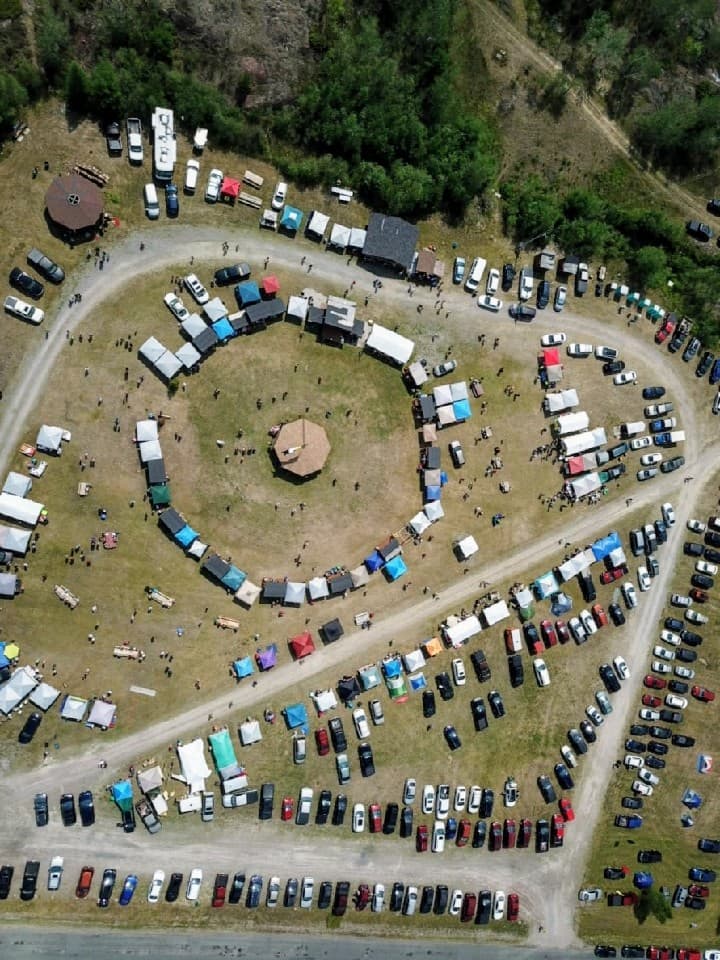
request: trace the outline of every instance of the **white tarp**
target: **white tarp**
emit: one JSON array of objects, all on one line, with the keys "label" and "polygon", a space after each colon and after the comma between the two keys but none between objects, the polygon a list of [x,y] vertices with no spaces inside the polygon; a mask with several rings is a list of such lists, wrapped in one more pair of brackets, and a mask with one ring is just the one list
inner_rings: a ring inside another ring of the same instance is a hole
[{"label": "white tarp", "polygon": [[608,560],[611,566],[616,567],[623,565],[627,562],[627,558],[624,549],[620,546],[611,551],[608,556]]},{"label": "white tarp", "polygon": [[287,581],[284,599],[283,602],[287,604],[302,605],[305,601],[305,592],[306,586],[304,582],[297,582]]},{"label": "white tarp", "polygon": [[37,522],[44,505],[28,499],[4,493],[0,493],[0,516],[28,525],[34,526]]},{"label": "white tarp", "polygon": [[547,412],[553,413],[579,405],[579,399],[576,389],[568,389],[546,394],[544,401],[544,407]]},{"label": "white tarp", "polygon": [[595,428],[595,429],[565,438],[561,440],[562,455],[566,457],[573,456],[604,445],[607,441],[605,430],[602,428]]},{"label": "white tarp", "polygon": [[351,228],[348,246],[353,249],[362,250],[365,244],[367,236],[367,230],[360,228]]},{"label": "white tarp", "polygon": [[329,596],[329,589],[327,581],[325,577],[315,577],[308,581],[307,586],[309,598],[313,601],[325,598]]},{"label": "white tarp", "polygon": [[415,345],[413,341],[376,323],[372,327],[366,343],[367,348],[393,361],[399,365],[407,363],[412,355]]},{"label": "white tarp", "polygon": [[516,591],[514,598],[519,609],[527,608],[532,606],[534,599],[533,593],[529,588],[525,587]]},{"label": "white tarp", "polygon": [[434,387],[432,393],[436,407],[438,407],[452,403],[453,398],[451,388],[449,384],[441,384],[441,385]]},{"label": "white tarp", "polygon": [[313,211],[307,226],[307,232],[320,239],[325,235],[330,218],[326,215],[318,211]]},{"label": "white tarp", "polygon": [[598,473],[589,473],[572,481],[568,484],[575,499],[579,499],[588,495],[600,489],[602,485]]},{"label": "white tarp", "polygon": [[591,550],[585,550],[574,555],[562,564],[557,567],[557,571],[564,581],[568,581],[579,573],[589,568],[596,560]]},{"label": "white tarp", "polygon": [[161,766],[157,765],[138,772],[136,778],[139,789],[144,793],[148,793],[154,790],[158,790],[162,788],[163,780],[163,775]]},{"label": "white tarp", "polygon": [[505,601],[501,600],[487,607],[483,608],[482,613],[487,625],[491,626],[510,616],[510,612]]},{"label": "white tarp", "polygon": [[588,429],[590,421],[589,415],[584,411],[577,411],[559,416],[557,420],[557,433],[561,436],[586,430]]},{"label": "white tarp", "polygon": [[210,776],[212,772],[208,766],[205,757],[205,747],[203,739],[198,738],[188,743],[178,743],[177,752],[181,767],[181,774],[183,781],[187,784],[190,793],[202,792],[205,787],[205,779]]},{"label": "white tarp", "polygon": [[456,543],[456,549],[461,559],[466,559],[478,552],[479,547],[474,537],[470,535],[468,535]]},{"label": "white tarp", "polygon": [[93,705],[87,720],[88,723],[104,728],[108,728],[113,724],[116,713],[116,705],[99,699],[96,699]]},{"label": "white tarp", "polygon": [[154,337],[150,336],[139,348],[139,354],[150,363],[152,364],[161,356],[166,352],[166,348]]},{"label": "white tarp", "polygon": [[403,655],[403,660],[406,672],[409,673],[419,670],[425,665],[426,661],[421,649],[416,649]]},{"label": "white tarp", "polygon": [[331,688],[326,690],[316,690],[310,695],[319,715],[337,707],[337,697]]},{"label": "white tarp", "polygon": [[433,501],[424,506],[423,511],[432,524],[444,516],[444,509],[439,501]]},{"label": "white tarp", "polygon": [[262,735],[259,722],[256,720],[246,720],[239,726],[239,733],[241,744],[245,746],[258,742],[262,740]]},{"label": "white tarp", "polygon": [[11,527],[0,525],[0,549],[21,555],[27,552],[32,532]]},{"label": "white tarp", "polygon": [[140,443],[138,446],[141,462],[146,463],[149,461],[158,460],[162,459],[162,452],[160,443],[156,440],[150,440]]},{"label": "white tarp", "polygon": [[29,477],[11,470],[7,476],[2,489],[2,493],[7,493],[15,496],[24,497],[29,493],[32,488],[32,479]]},{"label": "white tarp", "polygon": [[47,425],[43,424],[40,428],[36,438],[35,448],[50,453],[60,453],[64,430],[60,427]]},{"label": "white tarp", "polygon": [[246,608],[250,608],[257,600],[261,592],[261,587],[256,585],[247,578],[234,595],[234,599]]},{"label": "white tarp", "polygon": [[351,231],[348,227],[335,223],[332,228],[328,245],[335,248],[343,250],[349,245]]},{"label": "white tarp", "polygon": [[46,682],[41,682],[37,688],[30,693],[29,700],[40,709],[47,710],[56,701],[60,694],[60,691]]},{"label": "white tarp", "polygon": [[472,637],[481,632],[482,627],[478,618],[474,614],[462,620],[456,620],[452,624],[447,626],[444,631],[447,642],[454,647],[458,647],[464,644]]},{"label": "white tarp", "polygon": [[431,522],[427,517],[425,513],[421,511],[416,514],[408,523],[407,525],[411,532],[417,536],[421,535],[431,524]]},{"label": "white tarp", "polygon": [[151,419],[147,419],[136,422],[135,440],[139,443],[158,440],[158,424],[157,420]]}]

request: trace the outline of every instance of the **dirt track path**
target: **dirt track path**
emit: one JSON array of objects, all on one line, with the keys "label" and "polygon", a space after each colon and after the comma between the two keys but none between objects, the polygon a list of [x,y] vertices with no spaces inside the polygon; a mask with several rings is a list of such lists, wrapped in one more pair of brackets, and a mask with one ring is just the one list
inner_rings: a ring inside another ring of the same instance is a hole
[{"label": "dirt track path", "polygon": [[[679,531],[705,479],[711,475],[716,442],[708,450],[709,426],[696,423],[693,405],[684,393],[681,368],[667,362],[661,371],[689,437],[684,451],[688,467],[697,477],[678,511],[678,524],[663,558],[663,570],[651,593],[641,598],[642,615],[628,659],[634,676],[616,700],[616,707],[592,752],[575,805],[584,812],[568,834],[564,855],[544,858],[500,855],[483,859],[482,884],[492,888],[517,888],[523,895],[524,910],[545,929],[542,934],[531,929],[532,943],[560,946],[575,944],[572,908],[611,770],[641,676],[640,664],[649,647],[673,565],[666,554],[680,546]],[[114,247],[105,271],[86,270],[75,287],[83,293],[82,303],[70,310],[64,305],[49,331],[49,337],[25,364],[6,397],[0,429],[0,464],[8,460],[65,341],[65,331],[79,326],[104,300],[119,296],[128,278],[194,257],[196,266],[219,259],[219,247],[227,232],[176,226],[147,233],[143,252],[138,251],[139,236]],[[431,597],[400,607],[367,632],[347,637],[345,643],[320,649],[302,667],[310,691],[314,675],[344,663],[348,644],[380,648],[400,630],[462,606],[478,593],[478,579],[503,585],[531,571],[539,572],[558,562],[557,528],[572,542],[587,542],[622,519],[627,507],[619,499],[587,510],[581,508],[544,536],[450,584],[435,601]],[[333,838],[333,844],[304,843],[294,831],[292,844],[267,844],[267,831],[258,829],[242,840],[247,857],[258,869],[286,874],[290,864],[299,873],[312,867],[316,875],[337,876],[346,869],[387,878],[405,875],[430,880],[442,873],[449,885],[478,885],[477,868],[468,857],[444,856],[440,870],[436,858],[423,862],[391,845],[357,843]],[[219,722],[229,713],[226,693],[106,747],[95,743],[82,755],[4,779],[4,787],[25,799],[37,790],[74,790],[78,782],[102,783],[96,763],[101,754],[112,769],[121,769],[137,757],[206,726],[208,712]],[[443,337],[459,332],[474,336],[480,319],[499,332],[512,333],[515,350],[560,322],[573,328],[573,335],[601,342],[607,339],[642,368],[648,348],[636,329],[572,315],[542,317],[534,324],[513,326],[507,317],[481,317],[475,302],[457,290],[448,290],[453,316]],[[210,829],[207,840],[197,837],[176,850],[173,830],[151,840],[168,870],[201,863],[231,866],[231,852],[218,851],[217,833]],[[83,858],[92,853],[131,869],[148,853],[148,838],[139,832],[127,839],[110,826],[99,826],[87,836]],[[337,256],[313,248],[312,283],[322,289],[323,283],[346,285],[356,279],[358,299],[371,289],[372,275]],[[234,706],[251,711],[272,699],[299,676],[297,664],[287,662],[266,676],[261,689],[248,688]],[[292,266],[309,247],[255,231],[250,236],[255,260],[267,256]],[[665,475],[633,491],[634,509],[662,501],[678,490],[678,476]],[[409,301],[404,283],[386,279],[380,296],[404,311],[423,300],[431,305],[430,294],[419,292]],[[8,850],[18,855],[33,852],[35,836],[25,801],[17,820],[27,827],[8,839]],[[54,823],[43,837],[72,858],[73,839]],[[231,239],[246,242],[251,231],[238,228]],[[272,823],[266,830],[280,833],[285,825]],[[698,450],[704,449],[703,468],[698,462]],[[656,364],[659,355],[649,354],[650,365]]]}]

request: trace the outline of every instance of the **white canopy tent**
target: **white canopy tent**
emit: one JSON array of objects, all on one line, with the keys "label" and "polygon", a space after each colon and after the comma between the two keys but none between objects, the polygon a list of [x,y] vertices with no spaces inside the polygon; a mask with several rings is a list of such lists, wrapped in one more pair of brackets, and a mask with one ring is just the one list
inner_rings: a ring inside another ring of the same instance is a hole
[{"label": "white canopy tent", "polygon": [[262,589],[247,578],[234,594],[234,599],[246,608],[252,607],[259,597]]},{"label": "white canopy tent", "polygon": [[148,363],[152,364],[166,352],[166,347],[158,341],[155,337],[151,336],[139,348],[139,355],[145,359]]},{"label": "white canopy tent", "polygon": [[199,314],[195,313],[191,313],[181,324],[181,328],[190,339],[193,339],[203,332],[208,326]]},{"label": "white canopy tent", "polygon": [[441,384],[441,385],[434,387],[432,393],[436,407],[438,407],[452,403],[452,392],[449,384]]},{"label": "white canopy tent", "polygon": [[584,411],[577,411],[561,415],[557,418],[557,433],[561,436],[586,430],[588,429],[590,421],[589,415]]},{"label": "white canopy tent", "polygon": [[307,298],[294,295],[289,297],[286,315],[289,319],[294,319],[302,322],[306,319],[309,307],[309,302]]},{"label": "white canopy tent", "polygon": [[184,369],[188,371],[201,362],[202,356],[198,350],[190,343],[186,343],[175,352],[175,356],[182,365]]},{"label": "white canopy tent", "polygon": [[588,473],[572,481],[570,481],[568,485],[575,499],[580,499],[593,493],[602,487],[602,483],[597,473]]},{"label": "white canopy tent", "polygon": [[35,526],[44,507],[44,505],[28,499],[4,493],[0,493],[0,515],[8,519],[30,526]]},{"label": "white canopy tent", "polygon": [[564,438],[561,441],[562,455],[566,457],[573,456],[604,445],[607,441],[606,434],[604,428],[595,428],[595,429]]},{"label": "white canopy tent", "polygon": [[367,236],[367,230],[360,228],[351,228],[348,245],[351,249],[358,250],[362,250],[365,244]]},{"label": "white canopy tent", "polygon": [[29,695],[29,699],[35,706],[44,711],[48,709],[57,699],[60,695],[60,691],[51,685],[45,682],[41,682]]},{"label": "white canopy tent", "polygon": [[64,430],[60,427],[43,424],[40,428],[36,438],[35,445],[37,449],[48,453],[61,454],[61,447],[63,439],[66,439]]},{"label": "white canopy tent", "polygon": [[366,343],[367,349],[383,356],[399,365],[407,364],[415,348],[415,342],[376,323],[372,327]]},{"label": "white canopy tent", "polygon": [[418,536],[422,534],[427,528],[431,526],[431,522],[423,511],[419,511],[408,523],[407,526],[414,535]]},{"label": "white canopy tent", "polygon": [[242,746],[247,746],[263,740],[259,722],[257,720],[249,719],[241,724],[239,728],[239,735]]},{"label": "white canopy tent", "polygon": [[452,617],[448,618],[444,633],[447,642],[454,647],[459,647],[466,643],[469,639],[482,631],[482,627],[478,618],[474,614],[461,620],[456,617]]},{"label": "white canopy tent", "polygon": [[308,594],[311,601],[315,601],[329,597],[329,589],[327,581],[325,577],[316,577],[307,582],[307,586]]},{"label": "white canopy tent", "polygon": [[88,703],[86,699],[71,695],[68,695],[64,701],[61,710],[61,718],[71,720],[77,722],[81,722],[84,718]]},{"label": "white canopy tent", "polygon": [[337,707],[337,698],[335,692],[331,689],[325,690],[317,690],[312,692],[310,696],[319,715]]},{"label": "white canopy tent", "polygon": [[2,493],[7,493],[15,496],[26,497],[32,488],[32,479],[28,476],[13,471],[9,471],[2,489]]},{"label": "white canopy tent", "polygon": [[312,211],[306,230],[308,234],[319,240],[323,238],[327,229],[330,219],[328,216],[318,211]]},{"label": "white canopy tent", "polygon": [[87,722],[105,729],[109,728],[114,723],[116,712],[116,705],[96,698],[90,711]]},{"label": "white canopy tent", "polygon": [[203,305],[203,311],[211,323],[213,323],[227,316],[228,314],[228,310],[221,298],[216,296]]},{"label": "white canopy tent", "polygon": [[181,361],[168,349],[162,356],[155,361],[154,366],[157,371],[165,378],[169,380],[178,373],[182,366]]},{"label": "white canopy tent", "polygon": [[332,247],[339,250],[344,250],[349,244],[351,233],[351,229],[335,222],[331,230],[328,246]]},{"label": "white canopy tent", "polygon": [[32,533],[31,531],[23,530],[17,528],[0,525],[0,549],[22,555],[27,551]]},{"label": "white canopy tent", "polygon": [[368,571],[364,564],[362,564],[358,567],[350,570],[350,574],[354,589],[366,585],[369,581],[370,576]]},{"label": "white canopy tent", "polygon": [[419,670],[425,665],[426,661],[421,649],[416,649],[403,655],[403,660],[406,672],[409,673]]},{"label": "white canopy tent", "polygon": [[457,422],[457,418],[452,404],[447,404],[437,408],[436,414],[439,428],[450,426]]},{"label": "white canopy tent", "polygon": [[162,788],[163,782],[163,777],[162,768],[158,765],[154,766],[137,772],[136,778],[139,789],[144,793],[149,793],[154,790],[158,790]]},{"label": "white canopy tent", "polygon": [[504,619],[511,616],[506,601],[502,600],[482,609],[482,614],[488,626],[492,626]]},{"label": "white canopy tent", "polygon": [[181,767],[181,778],[187,784],[190,793],[202,792],[205,787],[205,779],[210,776],[212,772],[208,766],[205,757],[205,746],[202,739],[198,738],[188,743],[178,743],[177,752]]},{"label": "white canopy tent", "polygon": [[429,520],[433,523],[439,520],[445,515],[444,510],[440,502],[441,501],[435,501],[428,503],[424,506],[423,511]]},{"label": "white canopy tent", "polygon": [[158,440],[158,422],[154,419],[147,419],[136,422],[135,440],[139,443]]},{"label": "white canopy tent", "polygon": [[467,559],[479,551],[479,547],[475,539],[472,535],[468,535],[459,540],[455,544],[455,548],[460,559]]},{"label": "white canopy tent", "polygon": [[580,401],[576,390],[574,388],[551,393],[547,393],[543,401],[544,409],[550,413],[555,413],[561,410],[570,408],[578,405]]},{"label": "white canopy tent", "polygon": [[304,582],[297,582],[287,581],[284,599],[284,604],[302,605],[305,601],[305,592],[306,586]]},{"label": "white canopy tent", "polygon": [[158,440],[150,440],[139,443],[138,447],[140,458],[142,463],[146,463],[149,461],[158,460],[162,459],[162,453],[161,446]]},{"label": "white canopy tent", "polygon": [[407,367],[407,374],[411,379],[416,388],[422,386],[430,378],[423,364],[416,360]]}]

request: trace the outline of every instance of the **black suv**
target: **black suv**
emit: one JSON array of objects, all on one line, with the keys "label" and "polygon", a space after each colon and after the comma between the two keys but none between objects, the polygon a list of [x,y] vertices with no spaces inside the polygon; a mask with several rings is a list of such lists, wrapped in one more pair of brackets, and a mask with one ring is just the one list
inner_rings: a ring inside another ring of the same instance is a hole
[{"label": "black suv", "polygon": [[37,887],[37,880],[40,868],[40,861],[27,861],[25,865],[20,893],[20,899],[24,901],[29,901],[33,899],[35,895]]},{"label": "black suv", "polygon": [[511,686],[514,688],[521,686],[524,682],[524,668],[520,654],[514,654],[508,658],[508,664]]},{"label": "black suv", "polygon": [[443,672],[435,676],[436,686],[441,697],[444,701],[448,701],[454,698],[454,692],[448,672]]},{"label": "black suv", "polygon": [[361,770],[362,777],[369,777],[375,774],[374,762],[372,749],[368,743],[361,743],[358,748],[358,754]]},{"label": "black suv", "polygon": [[658,850],[653,849],[649,850],[642,850],[638,851],[637,859],[639,863],[646,864],[657,863],[662,861],[662,853]]},{"label": "black suv", "polygon": [[578,578],[582,594],[584,599],[587,603],[593,603],[596,599],[596,590],[593,579],[591,574],[584,572],[578,575]]},{"label": "black suv", "polygon": [[516,271],[513,265],[509,263],[503,264],[502,275],[502,290],[506,292],[510,290],[513,284],[514,279],[516,275]]},{"label": "black suv", "polygon": [[80,793],[78,797],[78,805],[82,826],[86,827],[91,826],[95,823],[95,810],[94,806],[93,795],[91,791],[85,790]]},{"label": "black suv", "polygon": [[423,715],[425,718],[429,718],[435,715],[436,709],[435,695],[433,691],[425,689],[423,692],[422,702],[423,706]]},{"label": "black suv", "polygon": [[331,803],[331,790],[324,789],[320,793],[318,805],[315,817],[315,823],[319,825],[323,825],[327,823],[328,817],[330,813]]},{"label": "black suv", "polygon": [[77,820],[74,798],[74,794],[66,793],[61,796],[60,803],[60,810],[63,823],[66,827],[74,825]]},{"label": "black suv", "polygon": [[165,895],[165,901],[171,903],[176,901],[178,897],[183,881],[183,874],[175,872],[171,874],[170,880]]},{"label": "black suv", "polygon": [[549,281],[543,280],[538,285],[536,304],[539,309],[543,309],[547,307],[550,298],[551,286]]},{"label": "black suv", "polygon": [[39,827],[47,825],[49,816],[48,811],[48,798],[46,793],[36,793],[34,800],[34,808],[36,824]]},{"label": "black suv", "polygon": [[245,874],[241,872],[236,872],[228,893],[228,903],[232,904],[236,904],[240,902],[244,888],[246,878]]},{"label": "black suv", "polygon": [[347,741],[344,732],[342,721],[339,717],[334,717],[329,722],[329,727],[332,744],[336,753],[341,753],[347,750]]},{"label": "black suv", "polygon": [[332,824],[338,826],[343,824],[347,808],[347,796],[341,793],[336,795],[332,817]]},{"label": "black suv", "polygon": [[10,284],[20,291],[33,299],[39,299],[44,294],[44,287],[41,283],[19,268],[15,266],[10,273],[9,278]]},{"label": "black suv", "polygon": [[382,832],[387,835],[394,833],[396,828],[399,812],[399,807],[397,803],[392,802],[387,804],[384,817]]},{"label": "black suv", "polygon": [[491,670],[487,661],[483,650],[479,649],[473,652],[470,659],[479,682],[487,682],[491,677]]},{"label": "black suv", "polygon": [[18,741],[22,744],[26,744],[31,742],[42,721],[42,715],[34,711],[26,720],[18,736]]},{"label": "black suv", "polygon": [[6,900],[9,894],[14,873],[14,866],[6,864],[1,866],[0,867],[0,900]]},{"label": "black suv", "polygon": [[600,676],[609,694],[610,693],[617,693],[620,689],[620,683],[611,665],[606,663],[600,666],[599,670]]},{"label": "black suv", "polygon": [[483,818],[489,818],[492,814],[494,803],[494,791],[490,788],[484,788],[482,792],[482,797],[479,812],[479,816]]},{"label": "black suv", "polygon": [[250,277],[251,273],[251,268],[247,263],[243,262],[219,269],[214,273],[214,279],[217,286],[223,286],[244,281]]},{"label": "black suv", "polygon": [[474,724],[476,732],[480,732],[488,727],[487,712],[483,699],[479,697],[472,699],[470,705]]},{"label": "black suv", "polygon": [[262,784],[260,794],[259,815],[259,819],[264,820],[271,819],[273,814],[274,792],[274,784],[267,782]]}]

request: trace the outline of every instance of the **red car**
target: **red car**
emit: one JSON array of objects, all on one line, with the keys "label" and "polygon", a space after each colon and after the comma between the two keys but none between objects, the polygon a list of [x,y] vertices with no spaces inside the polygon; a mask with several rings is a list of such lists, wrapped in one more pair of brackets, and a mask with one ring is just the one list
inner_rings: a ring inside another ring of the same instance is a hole
[{"label": "red car", "polygon": [[551,621],[546,619],[541,621],[540,626],[542,636],[546,647],[551,647],[557,645],[558,639],[556,632]]},{"label": "red car", "polygon": [[211,905],[214,908],[222,908],[225,904],[226,894],[228,878],[228,874],[218,874],[215,879],[213,890]]},{"label": "red car", "polygon": [[591,608],[591,612],[599,629],[600,628],[608,624],[608,617],[603,607],[599,603],[595,603]]},{"label": "red car", "polygon": [[701,951],[694,948],[684,948],[678,948],[676,952],[676,960],[702,960],[702,955]]},{"label": "red car", "polygon": [[517,839],[517,846],[523,848],[528,848],[530,845],[532,834],[532,820],[525,818],[520,821],[520,828]]},{"label": "red car", "polygon": [[461,922],[468,922],[474,917],[477,905],[477,896],[473,893],[465,893],[462,906],[461,915]]},{"label": "red car", "polygon": [[372,833],[379,833],[382,829],[382,823],[381,808],[378,803],[373,803],[369,805],[369,831]]},{"label": "red car", "polygon": [[569,822],[575,820],[575,815],[570,798],[561,798],[559,802],[560,811],[565,822]]},{"label": "red car", "polygon": [[293,816],[294,806],[294,798],[287,796],[283,798],[281,810],[281,820],[286,821],[291,820]]},{"label": "red car", "polygon": [[565,621],[559,619],[555,621],[555,629],[559,640],[562,645],[570,641],[570,634],[569,629]]},{"label": "red car", "polygon": [[692,884],[689,888],[689,893],[691,897],[708,898],[710,894],[710,890],[708,886],[696,884]]},{"label": "red car", "polygon": [[328,754],[330,749],[328,731],[323,728],[315,730],[315,740],[317,749],[319,756],[324,756]]},{"label": "red car", "polygon": [[715,698],[715,693],[708,689],[698,685],[693,685],[691,692],[693,697],[698,700],[704,702],[712,702]]},{"label": "red car", "polygon": [[471,835],[472,827],[471,822],[467,819],[464,818],[460,820],[456,837],[456,847],[462,847],[466,846]]},{"label": "red car", "polygon": [[428,827],[425,825],[418,825],[416,832],[416,848],[417,852],[426,852],[428,848]]},{"label": "red car", "polygon": [[364,910],[368,905],[370,898],[370,890],[369,885],[364,883],[359,885],[358,889],[355,896],[355,908],[358,912]]},{"label": "red car", "polygon": [[502,824],[498,821],[492,821],[490,830],[489,847],[492,851],[501,849],[502,845]]},{"label": "red car", "polygon": [[505,819],[503,833],[503,848],[514,848],[516,843],[516,821],[513,819]]},{"label": "red car", "polygon": [[519,917],[519,895],[513,892],[508,895],[507,906],[507,920],[510,922],[517,922]]},{"label": "red car", "polygon": [[662,699],[658,697],[647,694],[642,696],[642,703],[645,707],[654,708],[659,708],[662,704]]},{"label": "red car", "polygon": [[551,821],[551,846],[556,847],[562,847],[564,840],[564,822],[560,814],[553,814]]},{"label": "red car", "polygon": [[608,584],[620,579],[627,573],[627,567],[614,567],[604,571],[600,575],[600,582],[603,584]]},{"label": "red car", "polygon": [[646,956],[647,960],[673,960],[674,954],[674,949],[666,946],[649,946],[647,949]]},{"label": "red car", "polygon": [[665,318],[662,324],[655,334],[655,342],[658,344],[662,344],[674,331],[676,327],[676,319],[671,315],[666,317]]},{"label": "red car", "polygon": [[689,592],[690,596],[696,603],[703,604],[709,601],[710,597],[707,592],[697,588],[692,588]]},{"label": "red car", "polygon": [[664,679],[650,674],[645,676],[644,681],[644,685],[649,688],[660,690],[666,688],[668,682]]},{"label": "red car", "polygon": [[90,866],[83,866],[81,870],[75,894],[77,898],[83,899],[87,896],[90,890],[94,873],[94,867]]}]

